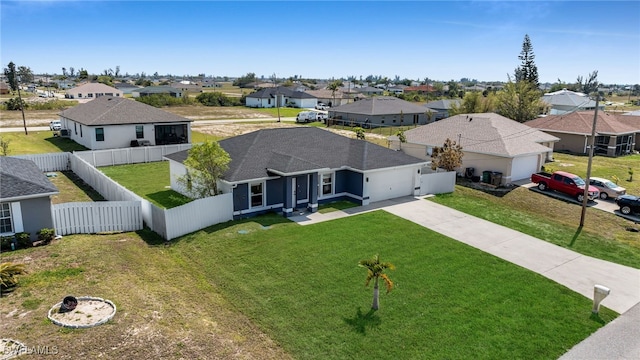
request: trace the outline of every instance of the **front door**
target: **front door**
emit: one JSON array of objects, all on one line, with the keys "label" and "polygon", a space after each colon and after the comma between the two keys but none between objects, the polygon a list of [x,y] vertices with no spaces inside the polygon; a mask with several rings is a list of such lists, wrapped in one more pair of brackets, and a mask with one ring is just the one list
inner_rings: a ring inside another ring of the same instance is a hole
[{"label": "front door", "polygon": [[296,179],[294,176],[292,179],[292,206],[295,211],[297,208],[297,184]]}]

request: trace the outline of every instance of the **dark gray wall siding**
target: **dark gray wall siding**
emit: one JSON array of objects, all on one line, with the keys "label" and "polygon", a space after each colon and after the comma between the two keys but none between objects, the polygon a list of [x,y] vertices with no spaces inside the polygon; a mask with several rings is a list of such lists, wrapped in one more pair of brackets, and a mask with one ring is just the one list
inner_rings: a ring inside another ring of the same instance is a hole
[{"label": "dark gray wall siding", "polygon": [[269,180],[266,183],[266,205],[271,205],[275,204],[284,203],[285,182],[283,178],[277,178],[279,179]]},{"label": "dark gray wall siding", "polygon": [[341,170],[336,172],[335,178],[336,180],[335,188],[335,192],[338,193],[346,192],[358,196],[362,196],[363,192],[363,175],[360,173],[354,172],[347,170]]},{"label": "dark gray wall siding", "polygon": [[233,197],[234,211],[238,211],[245,210],[249,208],[248,184],[238,184],[236,188],[233,189]]},{"label": "dark gray wall siding", "polygon": [[30,237],[32,241],[37,240],[37,232],[44,228],[54,228],[51,210],[51,202],[49,197],[43,197],[41,198],[29,199],[20,201],[24,231],[30,233]]}]

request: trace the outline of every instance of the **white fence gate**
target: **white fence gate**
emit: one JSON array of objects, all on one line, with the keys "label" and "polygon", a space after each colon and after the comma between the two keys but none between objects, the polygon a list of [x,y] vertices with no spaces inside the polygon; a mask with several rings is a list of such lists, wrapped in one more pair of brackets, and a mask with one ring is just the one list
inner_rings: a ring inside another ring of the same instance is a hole
[{"label": "white fence gate", "polygon": [[82,233],[99,233],[121,231],[134,231],[142,229],[143,225],[140,202],[132,201],[110,201],[106,202],[75,202],[58,204],[52,205],[52,210],[54,225],[57,235],[64,235]]},{"label": "white fence gate", "polygon": [[427,173],[423,170],[422,174],[420,177],[420,195],[433,194],[452,193],[455,189],[456,175],[456,171],[441,172],[437,172]]}]

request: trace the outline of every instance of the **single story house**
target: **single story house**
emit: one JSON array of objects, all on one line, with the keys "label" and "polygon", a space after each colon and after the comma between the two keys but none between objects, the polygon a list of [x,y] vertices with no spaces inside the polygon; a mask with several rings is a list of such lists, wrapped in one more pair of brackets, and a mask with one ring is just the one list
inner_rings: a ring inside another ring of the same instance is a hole
[{"label": "single story house", "polygon": [[405,87],[404,90],[405,93],[414,92],[421,93],[419,94],[424,94],[431,93],[435,91],[435,88],[431,85],[416,85],[418,86],[413,86]]},{"label": "single story house", "polygon": [[[572,91],[565,89],[544,94],[542,98],[542,101],[549,105],[548,115],[559,115],[577,111],[594,110],[596,106],[596,102],[590,99],[586,94]],[[605,104],[600,104],[598,109],[604,111]]]},{"label": "single story house", "polygon": [[443,100],[438,100],[429,102],[423,105],[428,109],[435,111],[434,122],[449,117],[449,112],[452,106],[452,105],[459,106],[461,105],[461,99],[445,99]]},{"label": "single story house", "polygon": [[447,139],[451,139],[461,146],[464,153],[462,165],[457,172],[467,174],[467,168],[473,168],[474,177],[480,175],[485,171],[501,173],[501,183],[505,184],[519,180],[529,178],[531,174],[539,171],[544,163],[552,160],[554,145],[558,138],[513,120],[494,113],[475,113],[471,114],[461,114],[403,132],[407,142],[402,144],[396,136],[389,137],[391,148],[401,150],[409,155],[425,159],[430,159],[434,147],[442,147]]},{"label": "single story house", "polygon": [[75,99],[95,99],[102,96],[119,97],[123,97],[123,91],[117,89],[113,87],[100,83],[87,83],[68,90],[66,93],[68,98]]},{"label": "single story house", "polygon": [[104,96],[92,101],[88,102],[63,111],[59,114],[62,128],[61,134],[92,150],[119,148],[141,145],[161,145],[191,142],[191,135],[190,124],[192,120],[176,115],[131,99]]},{"label": "single story house", "polygon": [[131,93],[134,98],[152,95],[157,94],[166,94],[172,97],[179,98],[183,97],[183,90],[179,89],[169,86],[150,86],[148,87],[132,90]]},{"label": "single story house", "polygon": [[277,86],[279,87],[272,87],[264,88],[246,96],[246,107],[263,108],[270,108],[288,106],[299,108],[314,108],[317,104],[317,98],[305,92],[292,90],[287,87]]},{"label": "single story house", "polygon": [[186,81],[188,82],[177,82],[171,83],[171,87],[181,90],[183,92],[202,93],[203,91],[203,87],[195,83],[193,83]]},{"label": "single story house", "polygon": [[334,107],[346,104],[354,101],[352,97],[345,95],[341,90],[337,90],[333,92],[327,89],[323,89],[319,90],[309,90],[305,92],[317,99],[317,103],[324,103],[330,107]]},{"label": "single story house", "polygon": [[10,93],[10,89],[7,83],[3,82],[0,82],[0,94],[8,94]]},{"label": "single story house", "polygon": [[360,87],[353,89],[357,92],[363,95],[368,95],[366,96],[373,95],[382,95],[384,91],[383,89],[375,87],[367,86],[363,86],[365,87]]},{"label": "single story house", "polygon": [[[555,149],[580,154],[588,154],[588,147],[593,127],[594,111],[582,111],[559,115],[551,115],[528,121],[526,125],[560,138]],[[598,110],[598,117],[596,123],[596,135],[594,153],[613,157],[631,153],[633,149],[637,147],[637,134],[640,130],[638,126],[624,120],[626,116],[613,114]]]},{"label": "single story house", "polygon": [[423,125],[429,122],[428,109],[423,107],[395,97],[389,96],[376,96],[376,97],[361,99],[352,103],[329,109],[328,117],[333,123],[371,127],[392,126],[415,125]]},{"label": "single story house", "polygon": [[[231,157],[229,168],[219,181],[219,189],[224,193],[233,193],[234,216],[238,218],[270,211],[282,211],[284,216],[291,216],[296,209],[306,209],[315,212],[319,204],[345,199],[364,205],[374,202],[404,196],[417,195],[420,190],[420,172],[429,162],[361,140],[349,138],[323,129],[312,127],[295,127],[297,128],[264,129],[222,140],[218,143]],[[188,156],[188,150],[164,156],[170,161],[171,187],[178,192],[189,195],[176,179],[188,173],[183,163]]]},{"label": "single story house", "polygon": [[132,94],[132,91],[140,88],[139,86],[126,82],[120,82],[114,84],[114,87],[123,92],[123,94]]},{"label": "single story house", "polygon": [[405,90],[408,86],[400,84],[386,88],[388,89],[386,90],[393,94],[403,94]]},{"label": "single story house", "polygon": [[631,112],[623,113],[621,117],[618,117],[619,120],[628,125],[636,129],[635,142],[635,146],[634,150],[640,151],[640,110],[636,110]]},{"label": "single story house", "polygon": [[32,241],[37,240],[37,232],[42,229],[54,227],[51,208],[51,196],[59,194],[57,187],[53,185],[33,161],[24,159],[2,156],[0,160],[0,198],[0,236],[10,236],[20,232],[29,232]]}]

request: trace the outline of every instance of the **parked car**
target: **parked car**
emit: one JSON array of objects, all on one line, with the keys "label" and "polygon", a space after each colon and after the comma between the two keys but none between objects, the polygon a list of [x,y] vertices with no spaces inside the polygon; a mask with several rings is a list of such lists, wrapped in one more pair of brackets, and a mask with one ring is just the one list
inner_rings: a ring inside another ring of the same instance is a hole
[{"label": "parked car", "polygon": [[622,214],[627,215],[634,213],[640,214],[640,197],[632,195],[622,195],[617,197],[615,201],[619,207]]},{"label": "parked car", "polygon": [[[538,184],[538,189],[542,191],[552,190],[569,195],[575,198],[580,202],[582,202],[584,198],[584,191],[586,184],[584,180],[577,175],[561,171],[557,171],[551,174],[544,172],[535,173],[531,175],[531,182]],[[595,187],[588,184],[588,199],[593,200],[599,196],[599,190]]]},{"label": "parked car", "polygon": [[59,120],[55,120],[51,121],[49,126],[51,131],[57,131],[61,130],[61,121]]},{"label": "parked car", "polygon": [[322,103],[318,103],[315,107],[315,109],[320,110],[327,110],[328,108],[328,106],[326,104]]},{"label": "parked car", "polygon": [[304,111],[299,113],[298,113],[296,117],[296,122],[300,123],[304,123],[311,122],[316,120],[316,117],[315,112],[311,111]]},{"label": "parked car", "polygon": [[316,117],[316,121],[318,121],[327,122],[325,121],[329,118],[328,117],[326,113],[317,113]]},{"label": "parked car", "polygon": [[590,180],[590,184],[598,189],[600,193],[599,197],[603,200],[610,198],[616,199],[619,196],[626,194],[626,188],[619,186],[611,181],[603,178],[596,177],[592,177]]}]

